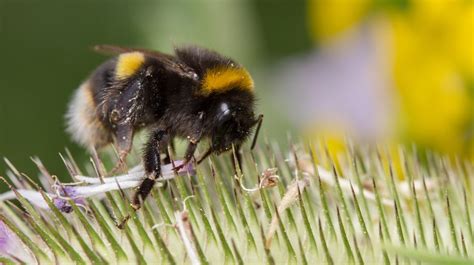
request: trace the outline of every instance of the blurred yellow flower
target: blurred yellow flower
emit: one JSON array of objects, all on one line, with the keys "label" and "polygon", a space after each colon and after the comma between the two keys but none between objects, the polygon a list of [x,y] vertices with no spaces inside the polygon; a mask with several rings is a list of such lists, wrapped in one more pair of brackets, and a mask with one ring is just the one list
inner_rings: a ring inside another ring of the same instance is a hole
[{"label": "blurred yellow flower", "polygon": [[474,79],[474,2],[462,0],[410,0],[402,9],[392,5],[382,5],[376,0],[333,1],[327,0],[309,0],[309,23],[316,42],[328,40],[350,28],[360,26],[361,22],[366,21],[382,29],[376,37],[384,44],[382,48],[384,57],[390,58],[391,78],[395,92],[399,113],[396,121],[400,138],[407,141],[414,141],[419,144],[445,153],[466,155],[474,153],[472,136],[466,136],[474,121],[474,94],[471,90]]},{"label": "blurred yellow flower", "polygon": [[350,0],[346,1],[342,0],[319,0],[321,1],[310,0],[308,9],[310,22],[309,25],[311,27],[312,33],[314,38],[320,40],[320,39],[324,40],[335,36],[341,32],[346,30],[353,26],[355,23],[359,22],[361,18],[365,16],[371,5],[371,0]]}]

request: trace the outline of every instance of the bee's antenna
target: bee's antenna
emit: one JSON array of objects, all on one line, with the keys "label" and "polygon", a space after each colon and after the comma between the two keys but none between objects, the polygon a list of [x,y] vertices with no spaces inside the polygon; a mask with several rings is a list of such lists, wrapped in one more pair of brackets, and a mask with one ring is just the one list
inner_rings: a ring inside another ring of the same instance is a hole
[{"label": "bee's antenna", "polygon": [[264,115],[262,114],[260,114],[256,120],[254,125],[256,124],[257,126],[252,143],[251,148],[251,150],[253,150],[256,144],[258,136],[263,120]]}]

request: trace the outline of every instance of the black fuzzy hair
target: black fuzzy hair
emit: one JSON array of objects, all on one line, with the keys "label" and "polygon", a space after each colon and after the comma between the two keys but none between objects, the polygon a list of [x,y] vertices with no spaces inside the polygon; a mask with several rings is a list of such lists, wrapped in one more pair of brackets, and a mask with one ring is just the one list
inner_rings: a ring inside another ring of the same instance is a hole
[{"label": "black fuzzy hair", "polygon": [[218,67],[227,66],[236,66],[238,65],[234,60],[230,58],[217,53],[217,52],[205,48],[194,46],[183,46],[175,49],[175,51],[177,58],[190,67],[201,77],[205,74],[206,70]]}]

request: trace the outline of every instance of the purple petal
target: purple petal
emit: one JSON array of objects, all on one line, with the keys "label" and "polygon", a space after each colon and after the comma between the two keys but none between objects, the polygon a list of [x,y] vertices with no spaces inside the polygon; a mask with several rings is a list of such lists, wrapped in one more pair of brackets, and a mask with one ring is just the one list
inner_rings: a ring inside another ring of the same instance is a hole
[{"label": "purple petal", "polygon": [[25,263],[30,263],[34,262],[34,258],[31,255],[18,237],[0,220],[0,256],[12,257],[17,260],[23,261]]},{"label": "purple petal", "polygon": [[[85,198],[96,195],[100,195],[106,192],[122,189],[127,189],[137,187],[145,177],[145,173],[142,171],[135,172],[135,171],[129,174],[113,177],[108,177],[104,179],[104,183],[98,182],[101,180],[83,176],[76,176],[79,179],[91,185],[77,185],[57,184],[53,185],[54,194],[48,193],[47,194],[57,208],[62,212],[69,213],[73,210],[68,200],[73,200],[76,205],[81,206],[85,206],[86,202]],[[34,205],[40,208],[49,209],[48,205],[42,196],[41,193],[33,190],[18,189],[17,192]],[[173,168],[182,165],[183,161],[178,160],[173,164],[167,164],[162,166],[162,176],[161,180],[167,180],[176,177]],[[188,163],[178,170],[177,174],[183,176],[196,174],[196,171],[192,163]],[[12,191],[0,194],[0,201],[7,200],[16,199],[16,194]]]},{"label": "purple petal", "polygon": [[[196,173],[195,167],[194,167],[193,163],[188,163],[186,164],[178,170],[177,174],[183,176],[190,174],[188,175],[195,175]],[[174,174],[172,164],[168,164],[163,166],[163,175],[168,174]],[[175,166],[177,167],[183,164],[184,161],[181,161],[179,160],[174,162]],[[169,170],[168,167],[168,166],[170,166]]]},{"label": "purple petal", "polygon": [[287,114],[289,119],[301,128],[311,130],[316,127],[321,128],[330,128],[348,130],[358,136],[370,139],[374,136],[383,136],[390,128],[393,102],[390,93],[388,75],[389,71],[378,57],[376,43],[373,36],[374,31],[364,28],[357,31],[349,33],[344,37],[322,47],[318,50],[288,62],[281,66],[274,75],[276,77],[275,86],[279,99],[283,105],[283,109],[292,109]]},{"label": "purple petal", "polygon": [[60,186],[56,188],[59,195],[52,199],[54,204],[60,211],[67,213],[69,213],[73,211],[72,207],[68,201],[70,199],[72,199],[76,205],[80,205],[84,206],[86,202],[84,196],[77,191],[78,187],[72,186]]}]

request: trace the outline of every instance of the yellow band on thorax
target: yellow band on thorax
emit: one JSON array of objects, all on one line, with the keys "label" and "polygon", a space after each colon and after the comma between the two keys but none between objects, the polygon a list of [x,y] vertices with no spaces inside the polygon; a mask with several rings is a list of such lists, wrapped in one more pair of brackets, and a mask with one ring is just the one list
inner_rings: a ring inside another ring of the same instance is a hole
[{"label": "yellow band on thorax", "polygon": [[131,52],[129,53],[124,53],[119,55],[118,58],[115,70],[115,74],[117,78],[121,79],[129,77],[136,73],[143,64],[145,60],[145,57],[143,53],[139,52]]},{"label": "yellow band on thorax", "polygon": [[253,90],[254,84],[252,79],[250,75],[246,69],[238,67],[218,67],[207,70],[205,74],[202,82],[202,86],[201,93],[206,95],[217,92],[218,93],[227,91],[234,88],[251,91]]}]

